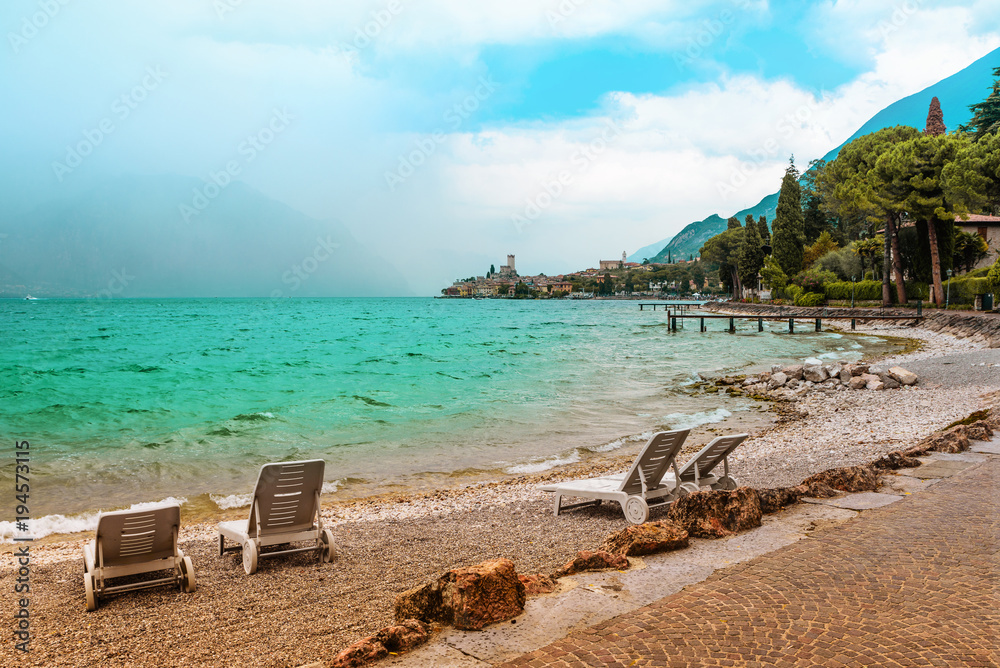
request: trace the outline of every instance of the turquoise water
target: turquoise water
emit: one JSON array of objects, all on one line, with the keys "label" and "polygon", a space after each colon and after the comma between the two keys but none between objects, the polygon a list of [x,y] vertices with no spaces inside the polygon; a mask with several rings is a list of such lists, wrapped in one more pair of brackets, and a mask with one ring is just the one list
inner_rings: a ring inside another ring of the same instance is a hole
[{"label": "turquoise water", "polygon": [[[715,421],[744,404],[725,397],[689,396],[682,387],[699,373],[819,355],[857,357],[869,343],[831,333],[800,332],[790,336],[783,325],[758,335],[755,324],[738,333],[668,332],[663,312],[639,311],[635,302],[581,301],[434,300],[414,299],[1,300],[3,343],[0,353],[0,431],[8,443],[23,438],[32,442],[32,517],[81,512],[167,498],[209,497],[220,506],[240,505],[234,494],[247,493],[261,464],[282,459],[324,458],[327,463],[328,492],[349,495],[436,484],[459,475],[539,470],[593,450],[611,449],[654,428]],[[13,466],[0,466],[0,488],[11,489]]]}]

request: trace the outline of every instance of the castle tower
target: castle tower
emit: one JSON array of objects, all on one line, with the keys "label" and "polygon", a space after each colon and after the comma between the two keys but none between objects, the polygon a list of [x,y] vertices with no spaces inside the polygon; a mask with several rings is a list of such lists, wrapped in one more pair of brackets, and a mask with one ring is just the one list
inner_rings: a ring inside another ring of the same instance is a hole
[{"label": "castle tower", "polygon": [[512,273],[516,272],[515,271],[515,256],[512,254],[507,254],[507,265]]},{"label": "castle tower", "polygon": [[622,256],[622,264],[626,263],[627,259],[627,255],[625,251],[623,251]]}]

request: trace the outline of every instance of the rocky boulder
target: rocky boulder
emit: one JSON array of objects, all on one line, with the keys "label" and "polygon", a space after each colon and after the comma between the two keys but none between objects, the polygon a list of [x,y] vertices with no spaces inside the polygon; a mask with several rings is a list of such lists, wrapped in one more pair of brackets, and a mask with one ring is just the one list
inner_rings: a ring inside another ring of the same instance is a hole
[{"label": "rocky boulder", "polygon": [[[918,456],[929,451],[935,451],[949,453],[956,453],[966,451],[971,446],[967,433],[967,428],[963,425],[958,425],[942,432],[938,432],[928,437],[911,449],[914,456]],[[908,449],[907,453],[912,454]]]},{"label": "rocky boulder", "polygon": [[815,484],[825,485],[842,492],[852,492],[875,491],[879,486],[879,476],[877,472],[868,466],[853,466],[830,469],[806,478],[802,484],[811,488]]},{"label": "rocky boulder", "polygon": [[407,651],[424,643],[430,638],[430,627],[423,622],[415,619],[406,619],[397,625],[385,628],[372,635],[353,644],[338,654],[329,665],[333,668],[353,668],[382,659],[390,653],[399,653]]},{"label": "rocky boulder", "polygon": [[966,434],[968,438],[976,440],[985,441],[992,440],[994,431],[987,420],[980,420],[966,426]]},{"label": "rocky boulder", "polygon": [[591,551],[584,550],[579,552],[575,558],[552,573],[551,578],[556,579],[580,572],[611,569],[624,570],[629,566],[627,558],[620,554],[613,554],[605,550]]},{"label": "rocky boulder", "polygon": [[915,385],[918,381],[917,375],[899,366],[889,368],[888,373],[891,377],[902,385],[910,386]]},{"label": "rocky boulder", "polygon": [[688,532],[679,525],[673,522],[665,520],[631,526],[610,535],[604,540],[601,549],[613,554],[629,556],[637,556],[679,549],[687,547],[689,543]]},{"label": "rocky boulder", "polygon": [[850,367],[852,376],[858,376],[869,373],[869,365],[865,364],[855,364]]},{"label": "rocky boulder", "polygon": [[518,578],[525,587],[526,596],[533,596],[551,593],[556,589],[557,583],[551,577],[540,574],[534,574],[532,575],[519,575]]},{"label": "rocky boulder", "polygon": [[782,368],[782,372],[791,380],[802,380],[803,376],[803,365],[793,365]]},{"label": "rocky boulder", "polygon": [[870,463],[869,466],[876,470],[896,470],[902,468],[914,468],[921,465],[920,460],[899,451],[893,451]]},{"label": "rocky boulder", "polygon": [[725,537],[761,525],[761,512],[760,499],[756,490],[751,488],[742,487],[731,491],[698,491],[673,502],[667,512],[667,519],[675,522],[686,530],[691,536],[710,538]]},{"label": "rocky boulder", "polygon": [[857,376],[852,376],[849,380],[849,385],[850,389],[854,390],[858,390],[863,389],[867,386],[868,380],[866,380],[864,376],[859,375]]},{"label": "rocky boulder", "polygon": [[479,630],[489,623],[510,619],[522,613],[525,601],[525,585],[519,580],[512,561],[508,559],[498,559],[481,563],[475,566],[450,570],[433,582],[400,594],[395,601],[395,614],[397,621],[409,618],[451,624],[460,629]]},{"label": "rocky boulder", "polygon": [[901,385],[895,378],[888,373],[880,372],[878,374],[879,378],[883,385],[884,389],[898,389]]},{"label": "rocky boulder", "polygon": [[825,368],[821,365],[815,364],[804,365],[803,370],[803,378],[807,381],[815,383],[820,383],[826,380],[828,376]]},{"label": "rocky boulder", "polygon": [[850,383],[853,376],[849,367],[843,367],[839,374],[839,378],[841,382],[846,385]]},{"label": "rocky boulder", "polygon": [[784,373],[780,371],[772,374],[768,383],[768,389],[772,390],[785,385],[788,380],[788,376]]},{"label": "rocky boulder", "polygon": [[797,503],[800,499],[808,490],[806,486],[800,485],[793,487],[762,489],[757,490],[760,501],[760,506],[762,514],[769,514],[783,510],[787,506]]}]

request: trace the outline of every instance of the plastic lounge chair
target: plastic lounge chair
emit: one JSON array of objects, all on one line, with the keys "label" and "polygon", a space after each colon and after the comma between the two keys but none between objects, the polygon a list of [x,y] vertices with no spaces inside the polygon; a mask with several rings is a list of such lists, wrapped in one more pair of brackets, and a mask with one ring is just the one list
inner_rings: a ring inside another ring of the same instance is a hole
[{"label": "plastic lounge chair", "polygon": [[[738,484],[737,480],[729,475],[728,456],[749,437],[747,433],[717,437],[705,446],[693,457],[682,466],[678,475],[681,484],[681,488],[688,492],[698,491],[703,487],[707,486],[715,490],[732,490],[737,488]],[[722,476],[711,475],[716,466],[722,461],[724,468],[724,472]],[[667,480],[673,479],[672,475],[668,473]]]},{"label": "plastic lounge chair", "polygon": [[[634,524],[643,524],[648,518],[650,505],[661,505],[672,501],[682,492],[676,478],[671,485],[664,482],[664,478],[671,465],[677,472],[676,457],[691,430],[676,430],[654,434],[640,452],[626,474],[572,481],[551,485],[542,486],[541,490],[555,492],[553,511],[557,516],[564,510],[598,504],[603,500],[618,501],[628,521]],[[596,499],[591,501],[562,505],[562,496]]]},{"label": "plastic lounge chair", "polygon": [[[167,584],[179,584],[183,591],[190,593],[196,590],[195,574],[191,558],[185,556],[178,546],[180,507],[174,503],[141,510],[127,510],[104,513],[99,516],[96,538],[84,546],[84,581],[88,611],[97,610],[99,598],[109,593],[150,588]],[[171,576],[152,580],[146,579],[112,586],[107,583],[107,579],[145,574],[157,571],[171,571]]]},{"label": "plastic lounge chair", "polygon": [[[323,562],[330,562],[333,555],[333,536],[329,529],[323,529],[320,513],[320,493],[323,481],[325,463],[322,459],[266,464],[261,468],[254,492],[248,520],[218,523],[220,557],[227,551],[241,550],[244,569],[248,575],[256,573],[259,558],[317,550]],[[305,547],[263,552],[260,548],[307,541],[313,544]],[[225,537],[239,544],[235,546],[225,547]]]}]

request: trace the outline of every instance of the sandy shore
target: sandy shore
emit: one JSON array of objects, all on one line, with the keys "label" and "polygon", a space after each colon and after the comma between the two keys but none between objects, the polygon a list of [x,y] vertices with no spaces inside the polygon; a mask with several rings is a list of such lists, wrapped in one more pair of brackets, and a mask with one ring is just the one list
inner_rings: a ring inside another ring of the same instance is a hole
[{"label": "sandy shore", "polygon": [[[199,587],[195,595],[164,588],[109,598],[96,613],[85,613],[82,577],[81,539],[32,547],[32,653],[20,655],[9,640],[0,648],[2,665],[43,666],[229,665],[296,666],[331,657],[350,643],[392,622],[392,605],[397,593],[424,583],[446,569],[501,556],[512,558],[520,573],[549,572],[569,559],[578,549],[594,549],[607,534],[628,525],[620,511],[608,505],[552,517],[549,496],[536,489],[541,481],[564,479],[624,468],[640,446],[636,443],[606,456],[528,476],[409,496],[387,495],[325,507],[323,520],[333,527],[339,551],[333,564],[320,564],[309,555],[262,561],[258,574],[245,576],[237,554],[218,557],[214,525],[183,525],[182,548],[194,559]],[[946,387],[932,383],[892,391],[813,394],[784,407],[780,423],[765,404],[761,415],[735,415],[728,422],[695,429],[687,453],[718,433],[750,428],[752,435],[736,455],[732,470],[743,484],[761,487],[786,486],[827,468],[865,462],[914,441],[985,406],[1000,385],[981,375],[969,375],[972,384],[963,384],[962,365],[955,365],[955,382]],[[899,359],[881,360],[878,367],[973,353],[994,355],[969,342],[908,327],[879,326],[858,331],[922,339],[924,347]],[[0,562],[4,609],[12,610],[13,558],[6,552]]]}]

